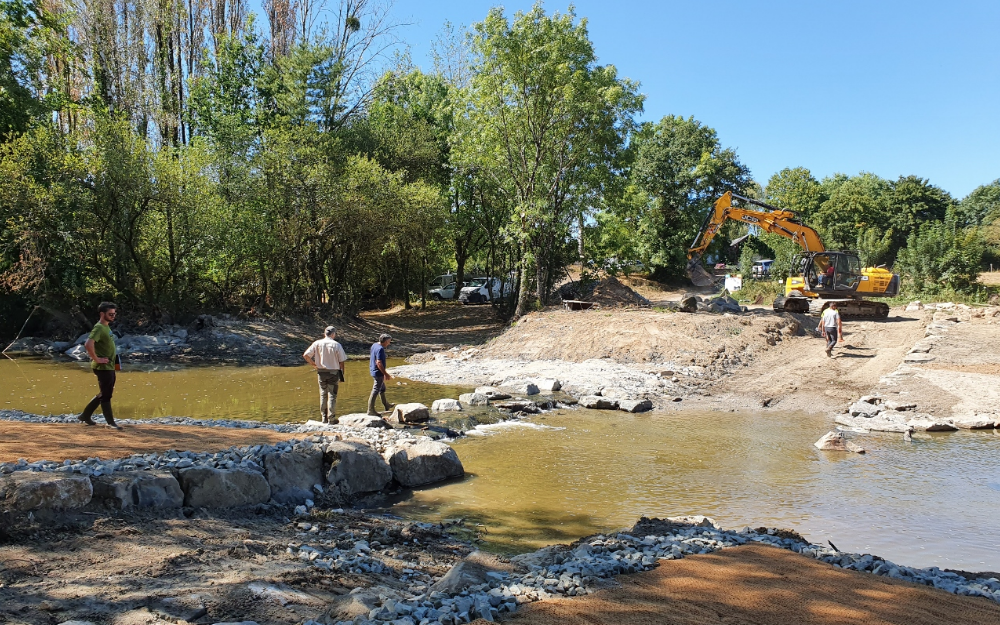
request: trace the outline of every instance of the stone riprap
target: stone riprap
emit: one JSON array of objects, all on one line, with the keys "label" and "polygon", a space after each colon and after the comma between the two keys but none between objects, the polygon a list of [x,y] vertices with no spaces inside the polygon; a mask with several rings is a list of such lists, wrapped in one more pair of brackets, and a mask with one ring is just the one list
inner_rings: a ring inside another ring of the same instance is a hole
[{"label": "stone riprap", "polygon": [[[661,534],[641,535],[625,532],[589,537],[571,545],[549,546],[536,552],[512,558],[507,570],[487,567],[473,575],[434,575],[415,561],[399,580],[408,583],[407,590],[379,587],[358,590],[358,597],[345,597],[330,610],[327,619],[339,625],[403,623],[431,625],[453,625],[481,618],[490,622],[516,611],[517,606],[555,596],[577,596],[591,593],[610,577],[652,569],[660,562],[752,543],[762,543],[792,551],[843,568],[935,587],[955,594],[983,597],[1000,603],[1000,580],[992,578],[971,579],[934,567],[920,569],[903,566],[873,555],[842,552],[827,546],[812,544],[775,529],[722,530],[709,521],[700,523],[672,522],[665,525]],[[386,569],[376,549],[366,541],[357,541],[349,549],[321,547],[298,543],[288,545],[288,554],[325,570],[346,573],[382,572]],[[452,568],[459,569],[465,565],[465,559]]]},{"label": "stone riprap", "polygon": [[[443,457],[451,457],[461,467],[453,450],[445,444],[402,430],[371,428],[357,429],[340,425],[320,424],[313,436],[276,443],[231,448],[214,453],[171,450],[163,453],[137,454],[125,458],[52,461],[47,460],[0,463],[0,508],[22,513],[37,510],[68,510],[86,507],[93,500],[116,509],[178,507],[232,507],[271,502],[278,504],[308,503],[309,498],[326,491],[344,500],[360,494],[381,490],[393,480],[412,486],[414,473],[433,476],[433,471],[418,472],[416,466],[434,466]],[[390,448],[395,454],[404,449],[411,462],[400,464],[402,473],[396,477],[384,455]],[[439,481],[463,474],[452,471],[438,471]],[[35,420],[22,413],[4,416],[9,420]]]},{"label": "stone riprap", "polygon": [[[862,397],[847,408],[846,412],[834,416],[835,422],[852,430],[864,432],[890,432],[910,434],[914,432],[948,432],[960,430],[1000,428],[1000,409],[974,411],[944,416],[935,415],[917,411],[917,403],[882,397],[878,393]],[[935,311],[931,320],[926,326],[925,337],[913,345],[899,366],[880,380],[880,387],[883,391],[895,385],[898,380],[909,378],[921,372],[918,365],[936,360],[934,352],[946,338],[947,333],[958,324],[971,320],[973,316],[984,316],[986,311],[961,304],[949,303],[925,304],[915,300],[905,308],[909,312],[924,310]]]}]

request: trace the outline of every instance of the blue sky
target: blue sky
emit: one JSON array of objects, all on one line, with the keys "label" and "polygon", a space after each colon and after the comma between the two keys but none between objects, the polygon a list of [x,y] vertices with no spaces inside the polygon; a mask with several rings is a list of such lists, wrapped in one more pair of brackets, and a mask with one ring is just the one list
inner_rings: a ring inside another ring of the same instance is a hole
[{"label": "blue sky", "polygon": [[[575,3],[577,16],[588,18],[588,29],[601,63],[615,65],[621,75],[639,81],[646,98],[644,119],[654,121],[668,114],[691,116],[716,129],[724,147],[733,147],[761,184],[783,167],[805,166],[819,179],[837,172],[852,174],[867,170],[889,179],[911,174],[922,176],[959,198],[1000,175],[1000,50],[996,32],[1000,24],[1000,1],[956,0],[950,2],[870,0],[740,2],[720,0],[673,2],[580,0]],[[496,2],[473,0],[396,0],[394,14],[405,23],[398,33],[410,46],[414,64],[430,69],[429,46],[446,21],[467,26],[482,19]],[[531,7],[531,1],[503,2],[509,16]],[[545,2],[547,12],[564,12],[569,3]]]}]

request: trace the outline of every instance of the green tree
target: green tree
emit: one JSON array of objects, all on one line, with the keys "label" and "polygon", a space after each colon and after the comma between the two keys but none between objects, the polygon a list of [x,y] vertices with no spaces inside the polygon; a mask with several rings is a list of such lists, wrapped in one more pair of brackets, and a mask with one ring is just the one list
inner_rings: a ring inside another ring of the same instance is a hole
[{"label": "green tree", "polygon": [[827,249],[855,249],[861,236],[871,228],[884,232],[890,229],[893,223],[892,194],[892,187],[890,183],[874,174],[863,172],[857,176],[849,177],[838,175],[823,181],[822,186],[829,192],[829,197],[821,206],[815,216],[815,220],[821,231]]},{"label": "green tree", "polygon": [[780,208],[794,212],[803,222],[808,222],[816,214],[827,197],[822,186],[812,175],[808,169],[801,167],[783,169],[770,177],[764,192],[765,201]]},{"label": "green tree", "polygon": [[[457,137],[460,164],[490,176],[513,210],[508,230],[521,252],[517,316],[526,313],[536,302],[545,303],[553,275],[562,268],[559,250],[565,246],[571,222],[600,181],[614,174],[614,154],[622,147],[634,114],[641,109],[642,98],[633,82],[618,77],[614,66],[599,66],[583,19],[578,21],[573,13],[547,15],[538,3],[527,13],[517,13],[510,22],[499,7],[492,9],[484,21],[476,25],[473,46],[475,60],[467,120]],[[536,296],[532,299],[529,278],[531,274]]]},{"label": "green tree", "polygon": [[[644,246],[647,250],[649,262],[665,276],[682,275],[686,262],[686,252],[714,201],[728,191],[744,193],[751,183],[750,172],[738,159],[734,150],[722,148],[715,130],[690,117],[666,116],[656,124],[645,124],[635,138],[637,157],[632,173],[633,180],[648,196],[651,202],[643,208],[642,220],[647,225],[639,230],[645,234]],[[714,245],[723,245],[721,240]]]}]

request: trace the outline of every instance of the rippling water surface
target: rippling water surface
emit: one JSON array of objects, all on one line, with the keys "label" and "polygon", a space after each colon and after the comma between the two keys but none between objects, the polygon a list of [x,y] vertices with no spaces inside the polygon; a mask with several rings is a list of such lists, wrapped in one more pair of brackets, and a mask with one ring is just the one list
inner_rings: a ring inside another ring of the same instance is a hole
[{"label": "rippling water surface", "polygon": [[881,555],[902,564],[1000,571],[1000,539],[995,530],[1000,510],[1000,437],[990,431],[915,435],[912,443],[903,442],[901,434],[858,437],[869,453],[862,455],[821,452],[811,444],[832,427],[827,416],[773,412],[666,415],[633,415],[569,409],[531,420],[532,426],[491,427],[487,434],[453,443],[471,477],[461,482],[416,492],[413,498],[395,507],[395,513],[427,519],[465,517],[484,524],[489,542],[499,550],[522,551],[555,541],[567,541],[592,533],[631,525],[640,515],[659,516],[706,514],[727,526],[764,525],[795,529],[816,543],[830,540],[840,549]]},{"label": "rippling water surface", "polygon": [[[990,431],[916,435],[910,444],[897,434],[858,437],[869,453],[861,455],[819,452],[811,444],[833,427],[827,415],[776,412],[660,414],[634,415],[582,410],[561,410],[523,422],[488,425],[453,444],[470,475],[460,482],[418,491],[391,509],[394,514],[428,520],[461,517],[483,524],[492,549],[519,551],[631,525],[640,515],[670,516],[705,513],[727,526],[764,525],[795,529],[817,543],[831,540],[839,549],[877,554],[907,565],[1000,571],[1000,539],[996,531],[1000,509],[1000,437]],[[181,416],[254,419],[275,422],[303,421],[317,416],[316,376],[309,367],[255,367],[215,366],[165,370],[129,370],[122,373],[115,394],[116,415],[123,418]],[[84,365],[20,359],[0,361],[0,407],[44,414],[75,412],[97,391],[93,374]],[[366,362],[351,361],[340,393],[339,414],[364,411],[370,384]],[[389,389],[390,401],[431,401],[440,397],[455,397],[469,389],[398,380]]]}]

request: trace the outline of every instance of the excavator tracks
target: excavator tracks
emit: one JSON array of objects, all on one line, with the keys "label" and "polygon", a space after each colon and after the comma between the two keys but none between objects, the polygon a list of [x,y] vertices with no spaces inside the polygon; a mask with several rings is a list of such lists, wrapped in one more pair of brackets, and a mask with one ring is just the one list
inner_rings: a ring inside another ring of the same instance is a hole
[{"label": "excavator tracks", "polygon": [[780,296],[774,299],[773,310],[780,312],[791,312],[804,314],[819,315],[833,302],[838,303],[838,310],[843,320],[864,319],[882,320],[888,318],[890,308],[886,303],[860,299],[816,299],[792,296],[788,297]]}]

